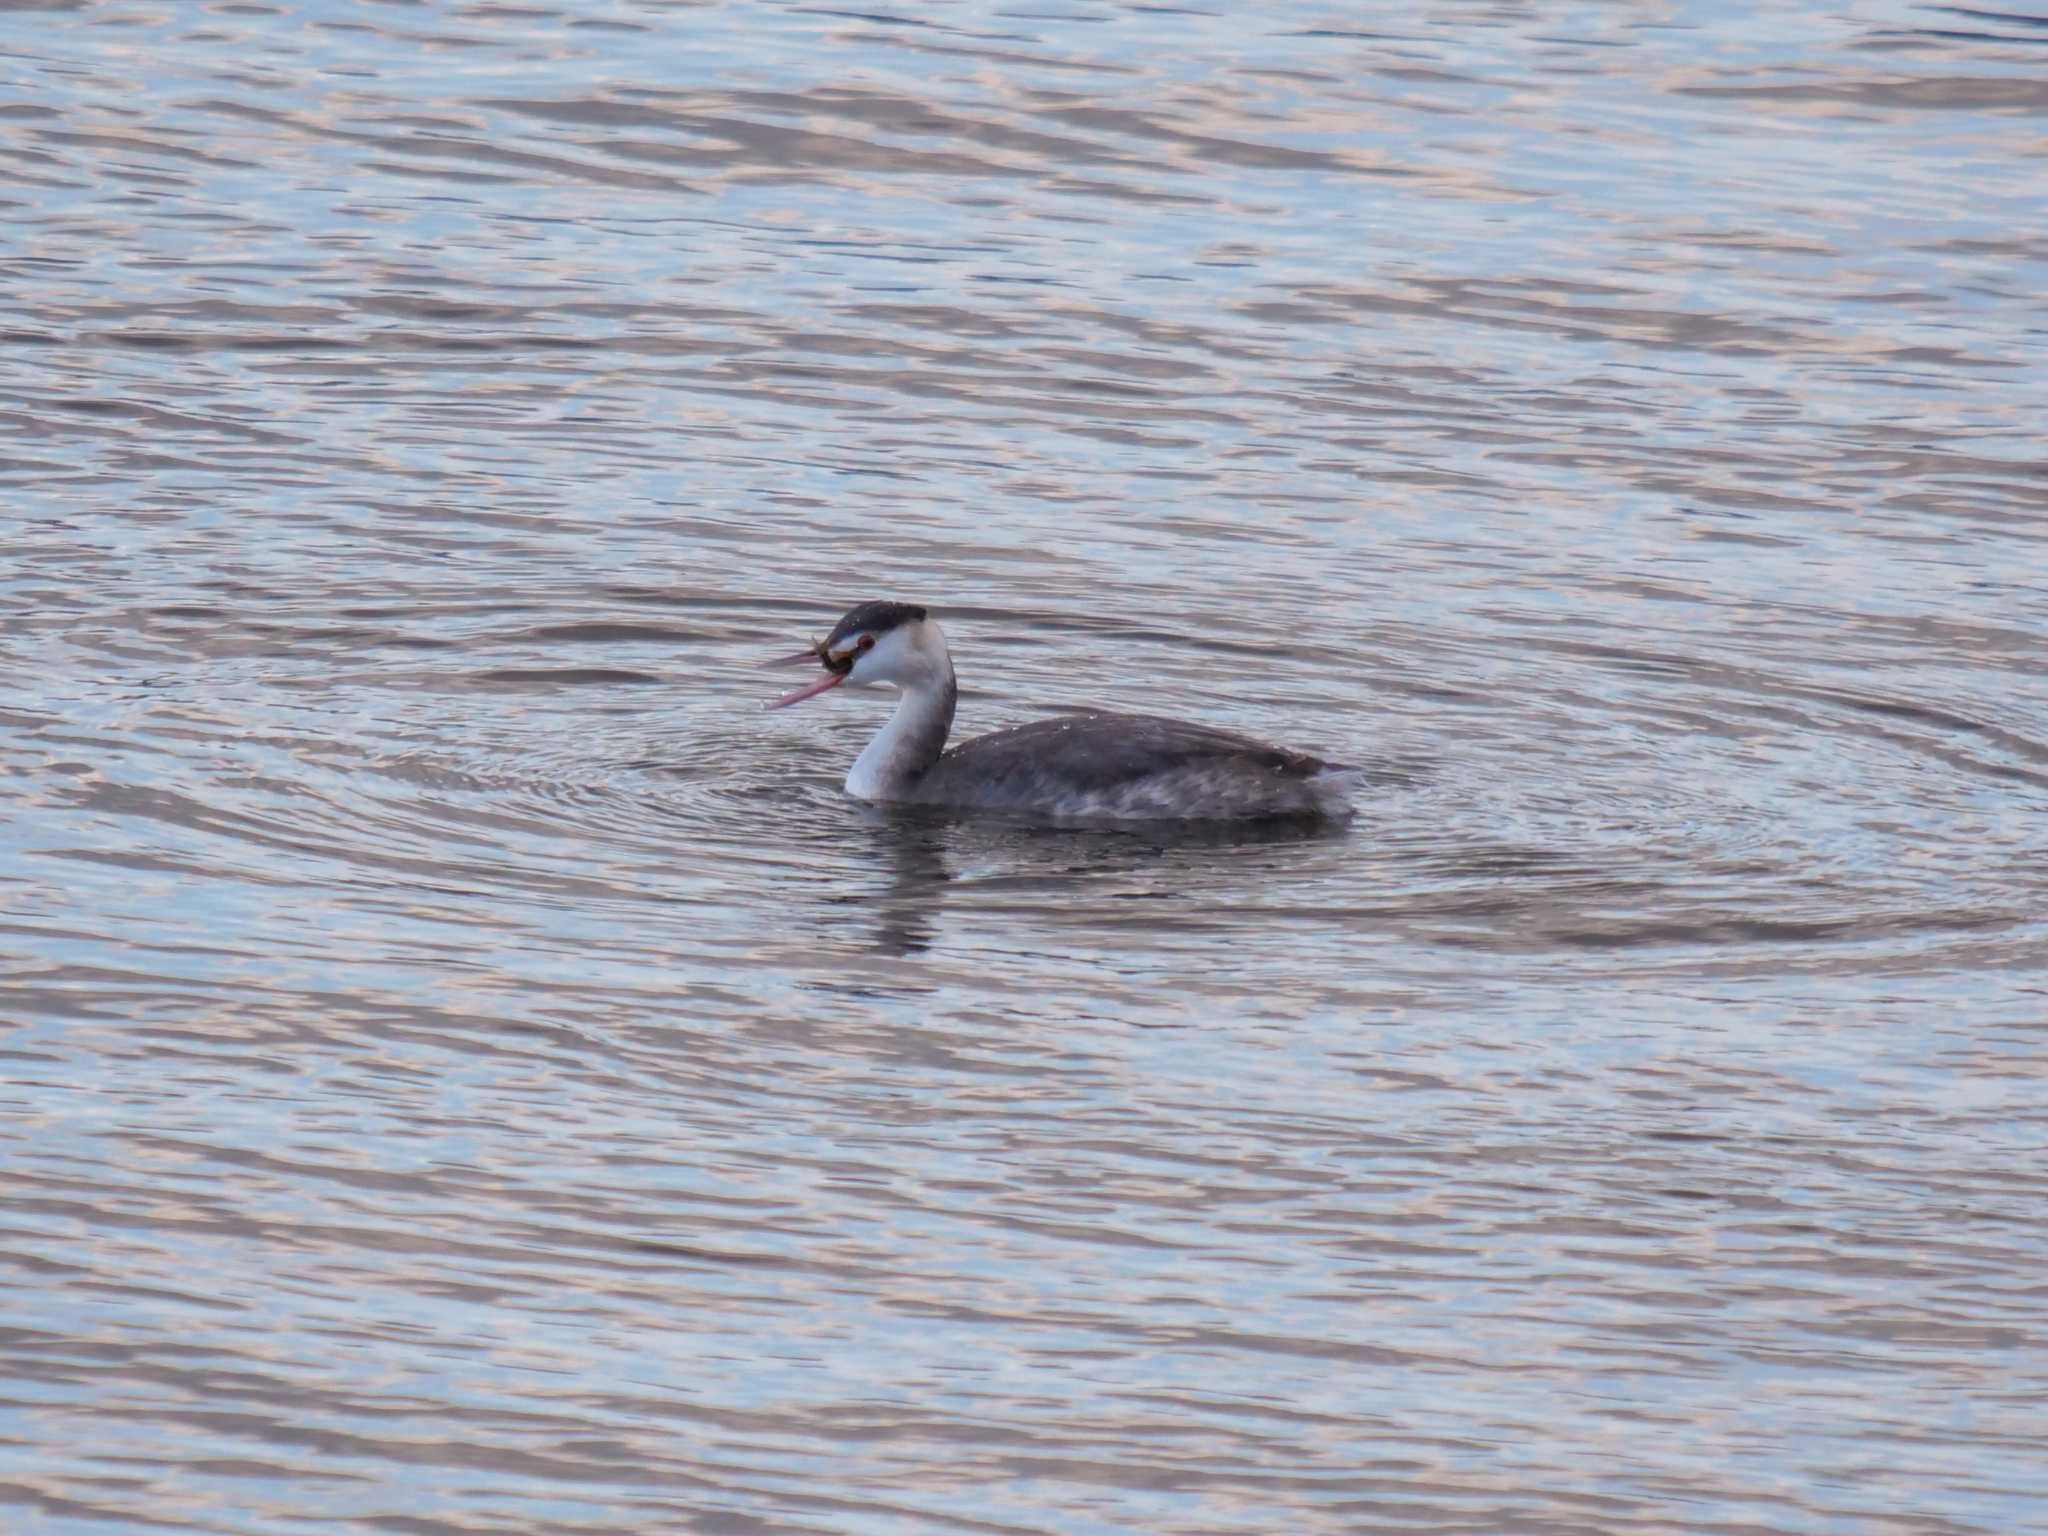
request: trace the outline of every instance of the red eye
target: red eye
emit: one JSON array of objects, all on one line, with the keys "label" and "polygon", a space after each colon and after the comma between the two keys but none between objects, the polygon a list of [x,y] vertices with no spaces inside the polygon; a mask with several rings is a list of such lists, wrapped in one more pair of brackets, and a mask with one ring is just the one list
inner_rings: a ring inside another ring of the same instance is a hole
[{"label": "red eye", "polygon": [[862,635],[857,642],[857,651],[865,652],[871,649],[875,643],[873,636],[869,635]]}]

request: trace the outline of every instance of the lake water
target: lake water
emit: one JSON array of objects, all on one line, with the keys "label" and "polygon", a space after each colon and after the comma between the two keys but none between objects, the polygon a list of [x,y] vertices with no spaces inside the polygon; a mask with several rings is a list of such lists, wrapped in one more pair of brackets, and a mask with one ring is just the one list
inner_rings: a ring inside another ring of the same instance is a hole
[{"label": "lake water", "polygon": [[[11,1533],[1232,1533],[2015,1533],[2048,1519],[2048,22],[1969,5],[820,5],[49,2],[0,6],[0,1527]],[[1055,828],[880,814],[838,789],[886,701],[849,692],[763,714],[787,678],[757,670],[870,596],[930,603],[963,670],[963,733],[1086,703],[1195,717],[1371,767],[1358,820],[1323,834]]]}]

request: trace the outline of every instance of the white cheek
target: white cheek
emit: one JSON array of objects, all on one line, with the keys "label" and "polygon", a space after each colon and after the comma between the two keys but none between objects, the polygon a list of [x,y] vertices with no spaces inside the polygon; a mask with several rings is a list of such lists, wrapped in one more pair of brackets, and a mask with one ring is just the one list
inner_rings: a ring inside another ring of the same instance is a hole
[{"label": "white cheek", "polygon": [[877,686],[894,682],[903,658],[893,636],[883,638],[857,657],[849,681],[864,686]]}]

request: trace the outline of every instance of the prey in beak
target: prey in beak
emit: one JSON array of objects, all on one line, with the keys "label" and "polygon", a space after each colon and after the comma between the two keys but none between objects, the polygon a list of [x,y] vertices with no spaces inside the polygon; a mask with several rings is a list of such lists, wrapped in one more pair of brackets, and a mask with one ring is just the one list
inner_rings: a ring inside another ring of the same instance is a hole
[{"label": "prey in beak", "polygon": [[[910,621],[924,621],[926,610],[906,604],[868,602],[851,609],[822,641],[814,642],[810,648],[772,664],[802,664],[815,658],[826,671],[823,677],[772,702],[768,708],[781,708],[806,700],[851,680],[862,658],[875,650],[883,639]],[[858,684],[899,681],[900,672],[886,664],[864,668]]]},{"label": "prey in beak", "polygon": [[767,709],[783,708],[816,696],[843,683],[853,667],[856,651],[851,648],[834,654],[825,641],[816,641],[806,650],[765,663],[768,667],[799,664],[816,659],[825,669],[825,675],[816,681],[794,690],[765,705]]}]

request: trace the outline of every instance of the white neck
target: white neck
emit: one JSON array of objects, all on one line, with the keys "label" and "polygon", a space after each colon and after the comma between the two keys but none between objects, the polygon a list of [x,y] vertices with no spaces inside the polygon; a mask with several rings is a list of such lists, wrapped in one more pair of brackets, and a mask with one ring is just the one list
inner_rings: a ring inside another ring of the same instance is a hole
[{"label": "white neck", "polygon": [[861,800],[882,801],[905,798],[918,780],[941,756],[952,723],[958,699],[958,688],[950,658],[935,625],[924,625],[925,634],[918,636],[921,658],[929,664],[901,682],[901,698],[890,718],[853,763],[844,784],[848,794]]}]

